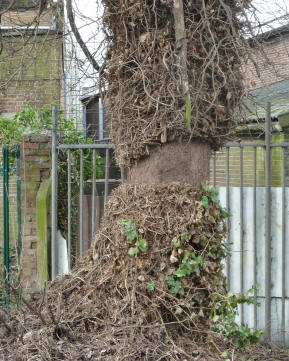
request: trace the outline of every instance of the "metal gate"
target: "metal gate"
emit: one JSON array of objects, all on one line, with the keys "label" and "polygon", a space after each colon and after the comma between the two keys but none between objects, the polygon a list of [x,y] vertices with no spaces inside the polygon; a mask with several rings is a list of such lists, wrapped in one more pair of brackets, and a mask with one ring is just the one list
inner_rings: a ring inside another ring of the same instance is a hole
[{"label": "metal gate", "polygon": [[[123,172],[116,177],[111,178],[111,174],[112,164],[111,160],[113,145],[100,143],[92,144],[59,144],[57,120],[58,116],[58,110],[56,106],[52,106],[52,113],[53,126],[52,133],[52,167],[51,176],[52,180],[51,197],[51,278],[54,279],[59,274],[63,272],[62,267],[62,257],[63,249],[59,241],[58,224],[59,224],[58,213],[58,198],[59,194],[58,179],[58,173],[57,169],[59,152],[65,152],[67,168],[67,192],[66,196],[67,208],[67,230],[66,237],[67,253],[65,249],[64,251],[68,256],[68,268],[70,270],[73,257],[77,256],[81,258],[84,253],[86,243],[91,243],[97,226],[96,221],[96,215],[98,208],[103,213],[104,204],[107,200],[111,189],[123,182]],[[77,243],[74,245],[72,241],[72,212],[73,214],[72,199],[73,195],[72,188],[74,181],[72,177],[72,158],[77,154],[79,162],[78,210],[78,232]],[[103,175],[102,179],[97,179],[96,174],[96,159],[101,155],[104,161],[103,166]],[[91,178],[85,181],[85,155],[90,152],[91,158],[88,165],[91,169]],[[85,185],[89,182],[91,190],[89,198],[85,193]],[[86,219],[85,206],[89,202],[89,220]],[[85,242],[84,235],[87,228],[89,228],[89,241]],[[102,189],[101,196],[97,190],[97,186],[101,183]],[[97,208],[97,198],[101,202]]]},{"label": "metal gate", "polygon": [[[20,147],[18,144],[14,149],[4,146],[2,150],[2,158],[0,172],[0,179],[3,185],[2,190],[3,205],[1,215],[1,222],[2,234],[0,246],[1,246],[2,260],[1,275],[0,277],[2,285],[2,294],[0,294],[0,298],[4,306],[7,307],[9,303],[10,293],[10,285],[11,257],[16,256],[14,263],[17,262],[16,266],[20,264],[21,244],[21,191],[20,168]],[[13,194],[14,201],[13,207],[16,211],[17,227],[16,225],[17,233],[12,241],[10,226],[11,219],[14,220],[14,214],[12,218],[11,215],[11,198],[10,183],[11,175],[15,179],[16,175],[16,193]],[[15,251],[13,256],[11,250]],[[18,275],[17,277],[17,282],[19,282]]]}]

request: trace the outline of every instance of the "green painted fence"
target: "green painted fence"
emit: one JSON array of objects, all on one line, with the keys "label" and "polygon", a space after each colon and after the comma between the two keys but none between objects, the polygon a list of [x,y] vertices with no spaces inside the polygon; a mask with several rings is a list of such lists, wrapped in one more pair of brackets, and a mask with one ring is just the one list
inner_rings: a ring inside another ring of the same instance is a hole
[{"label": "green painted fence", "polygon": [[[11,244],[9,215],[10,215],[10,204],[9,178],[16,175],[16,189],[17,199],[16,203],[17,217],[17,234],[16,247],[13,248],[17,254],[16,263],[20,265],[21,243],[21,190],[20,167],[20,147],[16,146],[13,150],[6,146],[5,145],[2,150],[2,154],[0,160],[0,174],[1,182],[3,185],[3,205],[1,217],[3,222],[2,227],[2,237],[0,234],[0,249],[2,254],[0,279],[2,284],[0,296],[0,300],[4,307],[8,307],[10,298],[10,276],[11,266],[10,262],[14,255],[12,254],[11,249],[14,246]],[[20,280],[18,276],[18,289],[20,284]]]}]

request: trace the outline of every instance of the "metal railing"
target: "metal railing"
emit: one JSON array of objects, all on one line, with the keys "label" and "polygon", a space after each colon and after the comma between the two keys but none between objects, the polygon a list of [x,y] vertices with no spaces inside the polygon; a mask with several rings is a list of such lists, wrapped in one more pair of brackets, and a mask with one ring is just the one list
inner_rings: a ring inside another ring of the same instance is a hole
[{"label": "metal railing", "polygon": [[16,180],[16,195],[17,227],[17,242],[16,246],[17,260],[19,266],[20,264],[20,260],[22,244],[21,233],[21,189],[20,166],[20,147],[21,146],[17,145],[15,151],[15,167],[10,169],[10,162],[11,158],[10,154],[10,150],[6,145],[2,149],[2,166],[0,169],[0,174],[2,174],[3,190],[3,279],[4,283],[3,302],[4,307],[9,306],[10,290],[9,282],[10,280],[10,250],[11,246],[10,231],[10,216],[9,193],[9,179],[11,174],[15,174],[17,179]]},{"label": "metal railing", "polygon": [[[273,340],[285,346],[289,344],[289,324],[287,311],[289,302],[287,294],[288,280],[286,270],[289,263],[288,246],[289,234],[288,230],[289,218],[288,208],[289,194],[286,184],[287,163],[286,159],[289,148],[289,142],[271,143],[271,119],[270,104],[267,104],[265,127],[265,142],[257,142],[227,143],[225,149],[225,178],[224,185],[217,181],[218,168],[217,163],[217,153],[213,154],[212,165],[212,184],[219,189],[221,204],[226,207],[230,215],[227,226],[228,230],[228,240],[232,245],[233,253],[226,263],[226,271],[228,288],[236,292],[244,293],[247,288],[249,278],[254,286],[261,280],[260,290],[255,290],[254,296],[261,302],[261,308],[253,305],[253,312],[245,305],[240,306],[240,322],[251,322],[251,328],[260,328],[264,330],[264,340],[269,341]],[[272,187],[271,181],[272,171],[272,149],[280,148],[281,157],[280,164],[281,181],[279,186]],[[253,149],[253,175],[250,186],[244,184],[244,151],[249,148]],[[264,154],[265,185],[257,186],[257,151],[261,148]],[[234,169],[230,168],[232,149],[239,149],[238,162],[238,170],[234,164]],[[231,186],[231,176],[235,172],[239,178],[239,185]],[[251,320],[246,316],[249,312]],[[276,268],[282,272],[276,272]]]}]

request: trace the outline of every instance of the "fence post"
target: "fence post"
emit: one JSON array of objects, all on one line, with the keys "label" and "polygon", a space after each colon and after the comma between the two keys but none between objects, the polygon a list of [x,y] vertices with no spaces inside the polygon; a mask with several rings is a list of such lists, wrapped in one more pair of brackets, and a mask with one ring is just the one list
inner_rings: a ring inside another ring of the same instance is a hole
[{"label": "fence post", "polygon": [[[17,188],[17,258],[18,266],[19,270],[18,271],[20,271],[21,256],[22,245],[22,241],[21,222],[22,222],[21,217],[21,174],[20,153],[20,147],[18,144],[16,147],[16,166]],[[20,272],[19,272],[18,279],[18,302],[20,301],[21,289],[21,285]]]},{"label": "fence post", "polygon": [[16,147],[16,167],[17,187],[17,254],[18,264],[20,267],[20,261],[22,245],[21,232],[21,176],[20,155],[20,147],[18,144]]},{"label": "fence post", "polygon": [[[226,148],[226,208],[229,214],[230,214],[230,148],[228,145]],[[231,257],[227,257],[226,263],[227,269],[227,286],[230,291],[231,281]],[[228,239],[230,236],[231,229],[230,224],[230,217],[228,217],[227,220],[227,224],[226,224],[228,232]]]},{"label": "fence post", "polygon": [[79,220],[80,218],[79,225],[79,257],[82,258],[83,254],[83,200],[84,180],[84,150],[80,148],[80,179],[79,206]]},{"label": "fence post", "polygon": [[266,185],[265,196],[265,207],[266,211],[265,218],[265,339],[268,343],[271,338],[271,104],[267,103],[266,111],[265,128],[266,159],[265,162],[266,171],[265,180]]},{"label": "fence post", "polygon": [[105,168],[105,183],[104,198],[104,202],[106,203],[108,199],[109,187],[109,177],[110,159],[110,149],[108,148],[106,149]]},{"label": "fence post", "polygon": [[68,178],[67,180],[68,184],[68,215],[67,213],[68,220],[67,218],[68,224],[68,232],[67,234],[68,238],[67,242],[68,248],[68,267],[70,271],[71,269],[71,223],[72,225],[71,218],[71,194],[72,196],[71,189],[71,151],[72,150],[68,149],[67,158],[67,164],[68,174],[67,172]]},{"label": "fence post", "polygon": [[4,247],[3,251],[4,260],[3,258],[4,270],[4,278],[5,286],[4,305],[6,308],[9,304],[9,270],[10,266],[9,261],[9,151],[6,145],[3,149],[3,202],[4,224]]},{"label": "fence post", "polygon": [[58,255],[57,232],[57,143],[58,111],[57,106],[53,105],[52,108],[52,143],[51,176],[52,181],[51,190],[51,279],[54,280],[58,273]]}]

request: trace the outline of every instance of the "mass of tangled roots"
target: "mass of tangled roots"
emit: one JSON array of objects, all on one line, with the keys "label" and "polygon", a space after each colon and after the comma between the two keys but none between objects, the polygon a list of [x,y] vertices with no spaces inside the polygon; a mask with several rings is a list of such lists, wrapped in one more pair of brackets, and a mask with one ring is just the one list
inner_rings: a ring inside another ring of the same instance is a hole
[{"label": "mass of tangled roots", "polygon": [[[107,313],[103,319],[115,320],[116,324],[124,324],[130,327],[156,328],[165,335],[170,329],[182,333],[191,335],[208,329],[208,316],[214,304],[212,294],[220,291],[223,281],[221,260],[224,256],[225,249],[222,243],[223,231],[221,226],[223,218],[217,204],[212,203],[205,209],[201,203],[202,192],[194,190],[191,186],[178,183],[166,185],[150,186],[146,185],[140,186],[127,185],[119,188],[107,206],[102,231],[97,235],[93,255],[96,263],[102,263],[96,268],[100,273],[96,278],[103,281],[101,301]],[[192,270],[182,277],[174,272],[182,267],[182,262],[186,259],[193,264]]]},{"label": "mass of tangled roots", "polygon": [[150,147],[156,144],[177,141],[185,141],[195,138],[209,142],[214,149],[222,145],[232,131],[234,124],[234,113],[240,104],[243,92],[243,83],[240,68],[244,52],[244,40],[241,35],[243,26],[240,15],[251,1],[227,0],[184,0],[184,19],[187,41],[187,72],[191,105],[191,131],[185,124],[185,100],[181,84],[181,72],[178,51],[175,40],[175,28],[173,12],[173,0],[102,0],[105,8],[104,25],[108,49],[106,56],[107,71],[105,76],[108,87],[105,101],[111,121],[111,133],[116,149],[116,155],[119,163],[129,165],[149,154]]},{"label": "mass of tangled roots", "polygon": [[116,189],[106,205],[106,213],[94,244],[87,256],[80,260],[72,272],[47,285],[46,289],[28,300],[23,296],[21,309],[13,313],[0,309],[0,360],[11,361],[58,361],[62,360],[85,361],[101,360],[108,361],[183,361],[188,360],[209,361],[224,360],[221,350],[232,351],[232,359],[239,360],[265,361],[288,360],[288,353],[278,351],[268,354],[268,348],[257,347],[244,349],[244,357],[235,353],[234,347],[210,331],[209,313],[216,308],[216,296],[224,296],[223,277],[221,261],[226,254],[223,225],[225,212],[219,205],[212,190],[199,191],[187,184],[171,183],[160,185],[124,185]]},{"label": "mass of tangled roots", "polygon": [[[123,185],[116,190],[107,204],[102,226],[96,237],[95,243],[89,255],[80,262],[73,272],[50,285],[49,289],[43,293],[38,303],[21,322],[17,323],[17,336],[13,341],[17,340],[17,348],[21,354],[29,355],[29,360],[35,360],[52,358],[53,353],[51,348],[57,345],[57,340],[76,343],[84,337],[97,337],[96,345],[101,349],[112,348],[111,360],[124,360],[126,351],[104,344],[109,339],[132,351],[135,339],[142,340],[144,349],[140,348],[140,354],[146,348],[148,342],[152,342],[151,351],[159,347],[157,354],[147,358],[129,356],[127,360],[147,359],[156,361],[156,355],[164,355],[164,350],[173,345],[166,345],[165,339],[173,339],[175,343],[205,339],[209,329],[209,313],[215,307],[213,294],[223,292],[223,278],[221,260],[226,252],[222,243],[223,233],[222,227],[223,219],[218,204],[211,201],[204,207],[201,202],[202,192],[187,184],[172,183],[155,186],[151,185]],[[191,262],[191,271],[181,278],[175,272],[181,269],[183,260]],[[131,252],[131,248],[138,248],[137,254]]]}]

